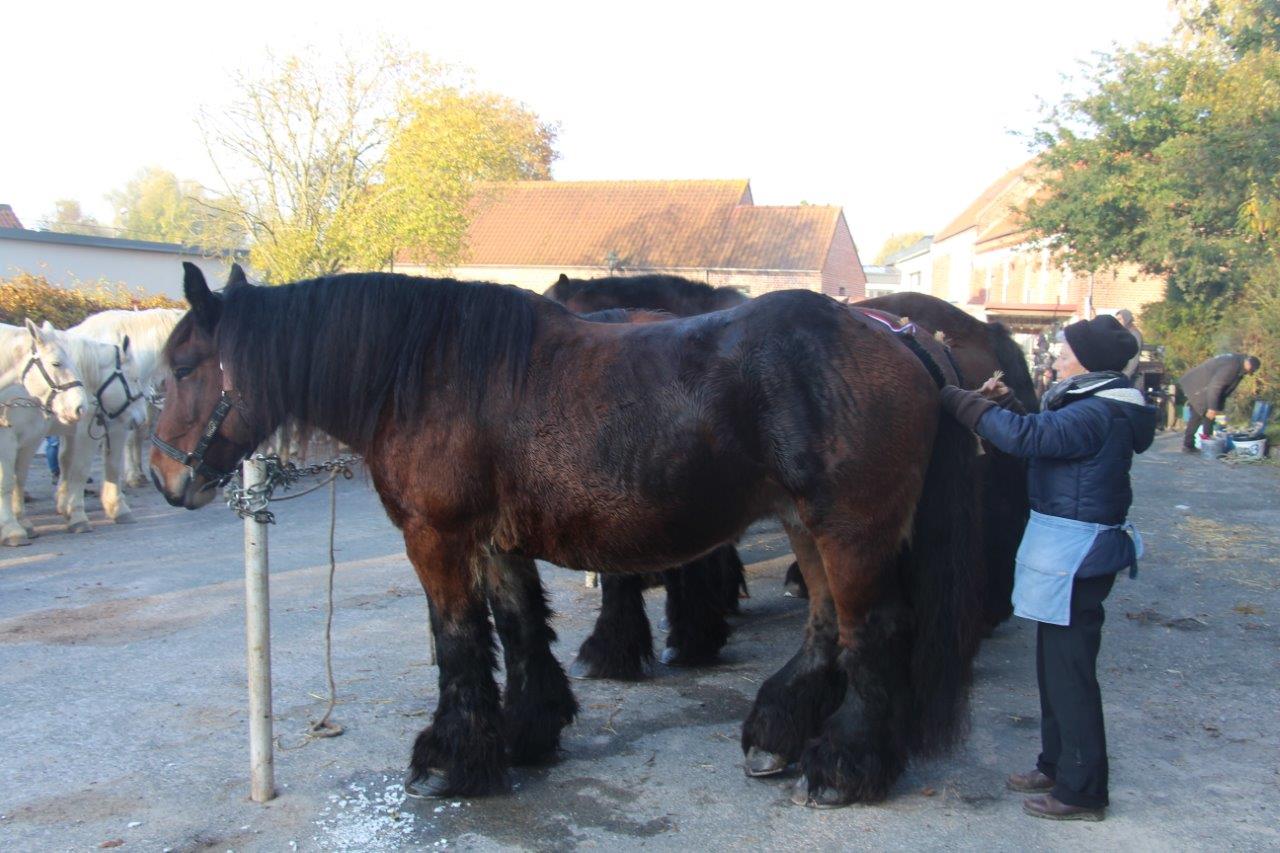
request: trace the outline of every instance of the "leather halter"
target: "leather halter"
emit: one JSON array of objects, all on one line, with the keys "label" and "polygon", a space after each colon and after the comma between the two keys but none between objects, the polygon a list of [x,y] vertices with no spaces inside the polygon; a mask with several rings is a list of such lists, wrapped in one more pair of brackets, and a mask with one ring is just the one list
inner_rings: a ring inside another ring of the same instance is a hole
[{"label": "leather halter", "polygon": [[78,380],[60,384],[55,382],[44,365],[38,350],[34,341],[32,341],[30,358],[21,375],[21,381],[24,385],[27,375],[33,367],[39,371],[50,390],[46,399],[40,401],[44,411],[52,411],[53,401],[59,393],[79,387],[83,387],[83,383]]},{"label": "leather halter", "polygon": [[236,471],[221,471],[206,463],[204,457],[217,432],[235,404],[228,391],[223,389],[218,403],[205,426],[200,438],[195,447],[190,453],[185,453],[178,448],[160,438],[153,432],[150,438],[152,444],[164,454],[190,469],[194,475],[200,475],[220,486],[225,485],[234,475]]},{"label": "leather halter", "polygon": [[[143,393],[134,394],[129,385],[127,378],[122,371],[122,358],[120,348],[115,346],[115,371],[103,381],[95,392],[95,397],[99,409],[107,419],[113,420],[121,415],[136,401],[143,398]],[[122,384],[125,396],[125,401],[116,411],[108,411],[104,400],[103,395],[112,382],[117,380]]]}]

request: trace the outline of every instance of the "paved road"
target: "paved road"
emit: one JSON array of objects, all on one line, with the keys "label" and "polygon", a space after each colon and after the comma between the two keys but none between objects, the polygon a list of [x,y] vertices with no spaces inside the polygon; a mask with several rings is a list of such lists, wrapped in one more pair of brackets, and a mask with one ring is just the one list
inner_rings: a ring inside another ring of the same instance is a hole
[{"label": "paved road", "polygon": [[[301,732],[323,709],[322,642],[328,501],[324,492],[278,506],[281,523],[271,533],[278,799],[263,807],[247,801],[240,522],[218,506],[195,513],[173,510],[144,490],[131,499],[140,523],[69,537],[52,522],[46,477],[35,473],[35,512],[44,535],[30,547],[0,552],[0,850],[87,850],[118,842],[123,850],[393,850],[408,847],[482,849],[722,849],[732,847],[1061,849],[1091,846],[1148,849],[1280,848],[1280,499],[1280,470],[1273,466],[1232,467],[1178,454],[1177,436],[1165,435],[1135,464],[1136,519],[1149,546],[1138,581],[1120,580],[1109,601],[1101,669],[1111,745],[1114,806],[1106,823],[1061,825],[1027,819],[1001,784],[1006,771],[1029,767],[1038,746],[1032,628],[1015,620],[984,646],[977,667],[970,739],[953,756],[912,766],[884,805],[815,813],[789,804],[785,782],[748,781],[740,772],[739,727],[760,682],[786,659],[798,641],[804,605],[779,595],[787,548],[775,530],[760,528],[747,541],[752,592],[720,667],[693,671],[662,670],[645,684],[575,682],[583,714],[567,732],[564,759],[552,768],[517,773],[513,795],[487,800],[405,802],[397,784],[414,734],[435,704],[435,670],[428,664],[424,601],[393,531],[367,484],[356,480],[340,487],[335,662],[344,737],[307,743]],[[580,575],[549,567],[562,660],[568,660],[592,624],[598,592],[582,588]],[[657,621],[662,599],[650,593],[650,615]]]}]

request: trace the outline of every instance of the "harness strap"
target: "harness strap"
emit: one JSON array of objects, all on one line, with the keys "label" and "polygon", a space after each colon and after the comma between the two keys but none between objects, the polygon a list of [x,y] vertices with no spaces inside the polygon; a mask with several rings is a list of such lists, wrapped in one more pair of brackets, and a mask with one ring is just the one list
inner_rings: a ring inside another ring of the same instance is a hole
[{"label": "harness strap", "polygon": [[[136,401],[145,395],[139,393],[134,395],[122,370],[122,360],[119,346],[115,348],[115,371],[103,381],[95,393],[95,397],[99,408],[108,420],[113,420],[121,415]],[[118,380],[123,387],[126,401],[115,411],[108,411],[103,399],[103,395],[112,382]]]},{"label": "harness strap", "polygon": [[201,436],[194,449],[189,453],[185,453],[173,445],[160,438],[153,432],[150,438],[152,444],[163,453],[187,467],[194,473],[223,486],[234,476],[234,471],[221,471],[207,464],[204,457],[218,430],[235,404],[227,391],[223,389],[220,399],[204,429]]},{"label": "harness strap", "polygon": [[26,377],[33,367],[37,368],[50,390],[46,399],[40,402],[46,411],[52,411],[52,404],[58,393],[79,387],[83,387],[83,383],[78,380],[60,384],[55,382],[48,372],[44,365],[34,341],[31,345],[31,356],[21,375],[20,381],[25,384]]}]

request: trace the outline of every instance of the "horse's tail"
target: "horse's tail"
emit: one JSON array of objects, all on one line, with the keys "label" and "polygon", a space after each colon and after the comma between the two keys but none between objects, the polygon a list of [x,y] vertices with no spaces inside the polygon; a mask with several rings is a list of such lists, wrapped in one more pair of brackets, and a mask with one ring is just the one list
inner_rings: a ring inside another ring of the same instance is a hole
[{"label": "horse's tail", "polygon": [[984,579],[979,511],[976,496],[978,460],[974,435],[947,413],[942,412],[923,491],[917,506],[911,543],[904,551],[905,584],[914,618],[910,672],[914,710],[910,738],[912,751],[922,754],[936,753],[952,745],[966,730],[967,694],[982,621],[981,595]]},{"label": "horse's tail", "polygon": [[[1005,326],[998,322],[987,322],[988,338],[1003,373],[1002,381],[1014,394],[1027,413],[1035,412],[1038,408],[1037,398],[1025,355],[1014,340]],[[987,377],[974,377],[974,379],[984,379]]]},{"label": "horse's tail", "polygon": [[[1028,520],[1030,507],[1025,462],[989,446],[983,460],[983,521],[985,556],[987,575],[983,606],[987,630],[992,629],[1012,613],[1011,601],[1015,556]],[[988,323],[989,340],[1004,373],[1003,380],[1026,412],[1035,412],[1038,406],[1025,357],[1002,323]]]}]

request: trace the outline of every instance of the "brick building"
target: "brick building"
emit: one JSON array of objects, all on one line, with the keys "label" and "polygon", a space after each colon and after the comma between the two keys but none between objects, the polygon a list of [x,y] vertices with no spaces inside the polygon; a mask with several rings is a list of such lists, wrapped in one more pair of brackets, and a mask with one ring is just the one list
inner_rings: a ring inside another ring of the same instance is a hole
[{"label": "brick building", "polygon": [[[449,271],[460,279],[510,283],[542,292],[562,274],[583,278],[611,275],[662,273],[679,275],[717,286],[733,286],[754,297],[773,290],[803,288],[842,298],[860,298],[865,292],[866,277],[841,208],[826,206],[756,206],[747,180],[710,180],[702,181],[533,181],[496,184],[483,193],[468,231],[464,260]],[[398,271],[429,273],[402,253],[394,265]]]},{"label": "brick building", "polygon": [[954,303],[980,318],[1000,321],[1020,332],[1036,332],[1052,324],[1127,308],[1139,316],[1144,305],[1164,299],[1165,280],[1144,274],[1131,264],[1100,272],[1076,271],[1053,258],[1049,250],[1034,245],[1016,213],[1038,190],[1033,159],[1008,172],[984,191],[962,213],[934,236],[929,248],[929,287],[931,293]]}]

